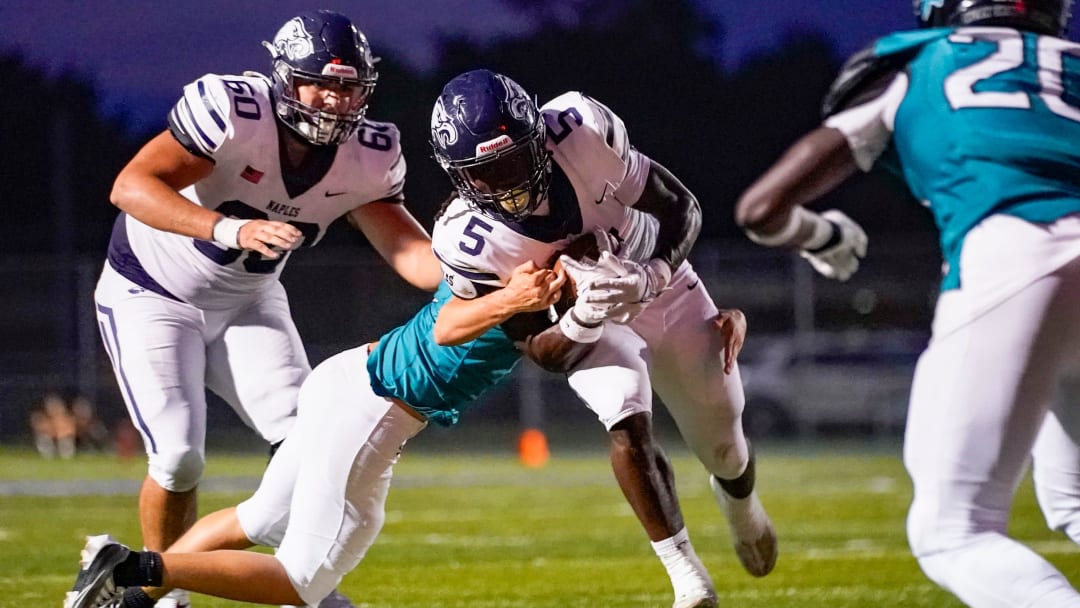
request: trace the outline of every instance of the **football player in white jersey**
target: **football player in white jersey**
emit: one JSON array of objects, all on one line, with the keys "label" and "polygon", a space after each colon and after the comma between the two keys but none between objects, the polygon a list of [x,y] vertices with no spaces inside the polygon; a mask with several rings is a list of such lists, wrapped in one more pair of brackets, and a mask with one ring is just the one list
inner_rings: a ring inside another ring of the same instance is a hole
[{"label": "football player in white jersey", "polygon": [[908,542],[925,575],[969,605],[979,607],[1079,607],[1080,594],[1050,562],[1006,534],[1012,500],[1033,455],[1035,490],[1047,523],[1080,543],[1080,419],[1076,405],[1056,399],[1056,378],[1080,347],[1080,88],[1080,46],[1062,38],[1071,10],[1072,0],[913,0],[922,29],[887,35],[850,59],[825,100],[826,121],[801,139],[739,199],[736,218],[752,239],[764,245],[797,248],[824,276],[844,280],[856,271],[868,243],[862,228],[836,209],[819,214],[801,207],[835,188],[857,170],[879,165],[900,172],[914,195],[930,209],[938,226],[945,270],[934,316],[932,336],[915,369],[904,441],[904,461],[915,491],[907,519]]},{"label": "football player in white jersey", "polygon": [[604,105],[579,92],[564,93],[538,109],[532,98],[511,78],[483,69],[458,75],[445,86],[433,109],[431,131],[435,157],[450,177],[458,193],[442,210],[433,229],[433,247],[455,296],[441,311],[433,333],[440,344],[455,344],[474,338],[491,317],[504,318],[508,314],[483,296],[506,283],[516,265],[529,260],[541,265],[577,235],[597,229],[614,240],[617,257],[601,253],[599,263],[615,268],[618,278],[594,280],[584,298],[604,311],[596,318],[584,319],[574,307],[560,320],[566,335],[585,336],[602,326],[594,348],[567,370],[569,383],[610,432],[612,463],[618,482],[673,581],[676,608],[717,605],[714,583],[692,548],[677,499],[671,465],[652,435],[652,389],[662,397],[687,443],[709,472],[709,482],[728,519],[738,556],[748,571],[759,577],[770,572],[776,560],[777,542],[773,527],[754,490],[754,461],[740,421],[745,399],[736,363],[725,365],[723,341],[712,325],[719,312],[686,258],[701,226],[697,200],[668,170],[630,146],[623,122]]},{"label": "football player in white jersey", "polygon": [[401,203],[405,166],[395,125],[367,120],[364,115],[378,76],[368,42],[345,15],[318,10],[290,19],[267,46],[272,56],[271,77],[251,72],[238,76],[208,74],[187,85],[168,118],[169,128],[148,142],[118,174],[110,200],[120,209],[95,297],[101,333],[132,420],[142,435],[148,455],[148,473],[138,499],[143,540],[148,549],[164,550],[196,520],[196,487],[203,472],[206,413],[204,386],[220,396],[271,445],[283,441],[294,421],[298,389],[310,370],[279,276],[293,250],[315,245],[333,221],[345,216],[407,281],[422,289],[435,290],[441,275],[426,232]]}]

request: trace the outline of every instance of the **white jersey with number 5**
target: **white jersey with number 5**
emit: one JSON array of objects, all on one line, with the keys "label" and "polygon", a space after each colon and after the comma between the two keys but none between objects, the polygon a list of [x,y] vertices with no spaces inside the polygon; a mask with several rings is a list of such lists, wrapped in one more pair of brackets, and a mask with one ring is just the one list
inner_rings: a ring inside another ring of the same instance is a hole
[{"label": "white jersey with number 5", "polygon": [[[398,130],[393,124],[365,121],[356,136],[338,147],[318,147],[307,166],[284,180],[278,130],[284,128],[275,117],[267,79],[251,74],[240,76],[205,75],[185,87],[184,94],[169,115],[169,129],[190,152],[210,159],[216,165],[209,176],[180,193],[199,205],[235,218],[276,220],[291,223],[304,234],[303,246],[315,245],[333,221],[365,203],[377,200],[400,200],[406,168],[400,147]],[[254,252],[226,249],[215,243],[157,230],[123,213],[118,220],[109,247],[109,262],[121,275],[152,291],[206,309],[228,308],[251,299],[275,283],[290,253],[271,261]]]},{"label": "white jersey with number 5", "polygon": [[[540,108],[547,127],[547,146],[555,159],[548,199],[537,213],[519,222],[496,219],[480,212],[460,198],[451,203],[437,221],[433,233],[433,247],[443,265],[448,283],[458,297],[469,299],[506,284],[514,268],[530,259],[541,266],[575,237],[598,226],[614,234],[620,242],[619,256],[641,262],[652,257],[660,224],[656,217],[633,208],[645,190],[652,161],[630,146],[623,122],[604,106],[582,94],[571,91]],[[675,270],[667,289],[628,325],[606,323],[599,341],[568,375],[568,383],[608,430],[629,416],[651,411],[654,388],[677,423],[687,444],[711,472],[730,479],[739,476],[748,456],[739,418],[745,401],[737,366],[727,375],[723,370],[724,339],[712,324],[719,311],[687,260]]]}]

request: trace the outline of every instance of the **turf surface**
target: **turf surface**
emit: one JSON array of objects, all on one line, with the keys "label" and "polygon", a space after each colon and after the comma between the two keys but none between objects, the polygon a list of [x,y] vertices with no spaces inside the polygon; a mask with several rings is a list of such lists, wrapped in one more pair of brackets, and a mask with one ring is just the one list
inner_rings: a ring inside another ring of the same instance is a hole
[{"label": "turf surface", "polygon": [[[668,580],[613,480],[604,455],[557,455],[542,469],[524,469],[511,456],[444,456],[420,451],[406,454],[397,468],[384,531],[360,567],[346,578],[340,588],[360,606],[413,608],[580,607],[667,607],[672,603]],[[673,453],[681,502],[694,545],[716,581],[722,606],[814,607],[952,607],[961,605],[924,578],[906,546],[902,528],[911,488],[894,448],[838,451],[759,445],[758,487],[779,531],[781,555],[775,572],[759,580],[742,571],[731,549],[727,531],[697,462],[680,453]],[[74,577],[83,536],[107,531],[128,543],[138,543],[135,492],[144,471],[141,462],[121,463],[108,456],[81,456],[70,462],[43,461],[31,452],[0,448],[0,607],[59,606]],[[1045,530],[1028,482],[1018,496],[1010,531],[1033,546],[1075,581],[1080,581],[1080,551],[1062,536]],[[238,502],[249,493],[262,470],[263,457],[210,454],[201,514]],[[196,608],[235,606],[239,603],[196,596]]]}]

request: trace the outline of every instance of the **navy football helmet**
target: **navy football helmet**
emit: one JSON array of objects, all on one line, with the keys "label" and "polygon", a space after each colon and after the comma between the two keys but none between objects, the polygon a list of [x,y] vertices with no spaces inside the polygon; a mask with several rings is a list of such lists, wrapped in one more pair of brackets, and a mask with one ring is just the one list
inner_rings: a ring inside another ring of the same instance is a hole
[{"label": "navy football helmet", "polygon": [[967,26],[972,25],[1003,26],[1055,36],[1063,36],[1069,21],[1073,0],[914,0],[913,5],[921,27]]},{"label": "navy football helmet", "polygon": [[[273,42],[262,42],[273,57],[271,85],[276,115],[308,142],[318,145],[337,145],[347,140],[356,132],[363,118],[378,77],[373,56],[366,38],[343,14],[325,10],[303,12],[289,21],[278,31]],[[308,83],[333,89],[343,98],[348,98],[347,106],[336,111],[328,111],[302,103],[298,97],[297,87]]]},{"label": "navy football helmet", "polygon": [[544,198],[550,183],[551,155],[545,148],[545,123],[534,100],[511,78],[486,70],[474,70],[455,77],[446,84],[435,104],[431,120],[431,142],[436,160],[449,176],[459,195],[486,214],[513,221],[524,219],[534,211]]}]

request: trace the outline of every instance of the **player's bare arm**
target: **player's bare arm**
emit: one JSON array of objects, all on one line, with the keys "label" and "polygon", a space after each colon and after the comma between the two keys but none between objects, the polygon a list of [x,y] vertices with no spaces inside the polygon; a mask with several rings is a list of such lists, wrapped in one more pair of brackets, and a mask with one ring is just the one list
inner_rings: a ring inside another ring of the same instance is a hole
[{"label": "player's bare arm", "polygon": [[403,278],[416,287],[434,292],[442,278],[442,270],[439,262],[432,252],[430,235],[400,201],[375,201],[356,208],[347,215],[349,223],[355,228],[361,231],[380,254]]},{"label": "player's bare arm", "polygon": [[798,249],[821,275],[842,281],[846,280],[859,268],[859,260],[866,255],[867,237],[861,227],[839,210],[831,209],[819,214],[802,206],[835,189],[855,172],[858,165],[847,138],[840,130],[822,125],[799,140],[760,178],[741,197],[736,206],[736,220],[750,239],[762,245]]},{"label": "player's bare arm", "polygon": [[[748,188],[737,203],[735,221],[744,229],[763,234],[776,234],[785,226],[792,207],[805,205],[828,193],[854,174],[857,168],[854,157],[843,134],[838,130],[828,127],[819,127],[793,144],[775,164]],[[813,226],[801,224],[791,240],[796,243],[810,238]]]},{"label": "player's bare arm", "polygon": [[455,296],[440,310],[433,332],[437,343],[444,346],[461,344],[478,337],[488,330],[502,323],[518,313],[544,311],[560,299],[566,280],[565,273],[537,267],[534,262],[528,261],[515,268],[506,286],[479,297],[468,300]]},{"label": "player's bare arm", "polygon": [[257,251],[271,260],[281,256],[275,249],[292,250],[302,242],[302,236],[298,229],[284,222],[260,220],[232,220],[215,211],[203,208],[180,195],[179,191],[209,176],[214,167],[213,161],[188,152],[168,131],[163,131],[144,146],[116,177],[110,197],[111,202],[125,212],[151,227],[203,240],[216,240],[228,246]]}]

